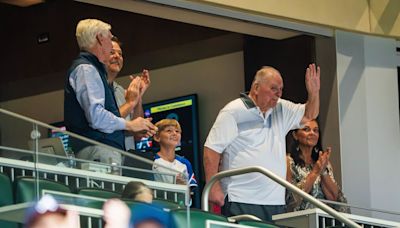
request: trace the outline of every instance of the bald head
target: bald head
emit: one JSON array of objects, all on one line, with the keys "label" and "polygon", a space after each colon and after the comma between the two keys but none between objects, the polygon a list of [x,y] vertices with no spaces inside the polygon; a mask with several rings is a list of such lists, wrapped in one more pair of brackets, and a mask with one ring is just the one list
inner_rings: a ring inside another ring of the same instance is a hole
[{"label": "bald head", "polygon": [[282,80],[281,76],[279,71],[274,68],[270,66],[264,66],[259,70],[258,70],[253,80],[252,85],[252,87],[254,83],[258,83],[267,81],[274,78]]},{"label": "bald head", "polygon": [[264,112],[271,108],[275,107],[278,101],[282,94],[283,85],[283,81],[279,71],[272,67],[268,66],[265,66],[258,70],[254,78],[251,89],[250,94],[258,107]]}]

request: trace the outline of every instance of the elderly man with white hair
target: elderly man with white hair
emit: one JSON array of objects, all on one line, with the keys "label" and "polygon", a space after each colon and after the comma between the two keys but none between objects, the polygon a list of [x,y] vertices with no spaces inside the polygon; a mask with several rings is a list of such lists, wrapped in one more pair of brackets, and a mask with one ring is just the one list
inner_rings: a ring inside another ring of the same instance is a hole
[{"label": "elderly man with white hair", "polygon": [[[78,56],[73,62],[68,71],[65,83],[64,96],[64,119],[68,130],[121,150],[125,150],[124,141],[124,130],[130,131],[134,133],[142,132],[147,136],[151,136],[156,133],[156,128],[149,120],[140,117],[130,121],[127,121],[121,117],[114,95],[112,88],[107,81],[107,72],[104,64],[108,61],[112,48],[112,40],[111,25],[96,19],[86,19],[80,21],[76,28],[76,36],[79,47],[81,51]],[[99,161],[105,163],[112,163],[121,164],[121,155],[117,152],[106,150],[100,147],[91,146],[84,142],[71,139],[71,146],[75,152],[79,151],[78,158]]]}]

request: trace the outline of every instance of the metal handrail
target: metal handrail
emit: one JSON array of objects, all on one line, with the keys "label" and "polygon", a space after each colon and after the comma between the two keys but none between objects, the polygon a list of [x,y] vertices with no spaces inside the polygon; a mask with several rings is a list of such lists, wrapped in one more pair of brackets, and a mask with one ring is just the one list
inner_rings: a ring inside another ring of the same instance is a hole
[{"label": "metal handrail", "polygon": [[231,216],[227,218],[229,222],[231,222],[235,223],[242,220],[249,220],[258,221],[262,221],[261,219],[253,215],[247,214],[241,214],[243,215],[239,215]]},{"label": "metal handrail", "polygon": [[125,151],[120,150],[116,148],[99,142],[82,136],[78,134],[64,130],[42,122],[36,120],[16,113],[0,108],[0,113],[1,113],[29,122],[45,128],[48,128],[55,131],[56,132],[64,133],[83,141],[94,145],[98,145],[110,150],[115,151],[129,157],[134,158],[138,160],[148,164],[153,165],[153,162],[149,160],[136,155],[133,155]]},{"label": "metal handrail", "polygon": [[[53,158],[57,158],[63,160],[74,160],[74,161],[83,163],[84,162],[88,162],[88,160],[76,158],[66,158],[68,157],[52,154],[50,154],[42,152],[37,152],[29,150],[10,147],[0,145],[0,150],[12,151],[22,153],[35,155],[37,154],[41,156]],[[174,179],[176,174],[172,174],[167,172],[161,172],[140,168],[130,167],[122,165],[112,165],[114,166],[125,170],[129,170],[141,172],[145,173],[158,174],[165,176],[169,176],[173,178]],[[105,166],[110,166],[110,164],[102,162],[94,161],[90,161],[90,163],[97,164]]]},{"label": "metal handrail", "polygon": [[[137,155],[133,154],[127,152],[108,145],[99,142],[89,138],[84,137],[78,134],[65,130],[56,127],[28,117],[0,108],[0,113],[2,113],[9,116],[29,122],[38,126],[39,126],[50,129],[56,132],[58,132],[69,135],[73,137],[88,143],[99,146],[112,151],[117,152],[127,157],[134,158],[134,159],[150,165],[153,165],[154,161],[141,157]],[[160,164],[157,165],[165,169],[174,173],[180,174],[184,176],[186,175],[186,173],[175,170],[169,167]]]},{"label": "metal handrail", "polygon": [[332,216],[344,223],[350,227],[355,228],[362,228],[358,224],[351,220],[347,218],[341,214],[325,204],[321,202],[307,193],[306,193],[294,185],[270,171],[262,167],[258,166],[254,166],[252,167],[248,167],[228,170],[220,172],[213,176],[205,186],[203,191],[202,198],[202,209],[209,212],[209,205],[208,201],[211,188],[215,183],[217,181],[223,178],[233,176],[240,175],[248,173],[257,172],[261,173],[273,180],[279,184],[296,193],[300,195],[305,199]]},{"label": "metal handrail", "polygon": [[331,205],[344,206],[349,208],[353,208],[362,210],[375,212],[379,212],[387,214],[390,214],[398,216],[400,215],[400,212],[393,211],[380,209],[376,208],[368,208],[355,205],[346,203],[329,200],[321,199],[318,200],[320,201],[329,205],[329,204]]},{"label": "metal handrail", "polygon": [[72,177],[102,181],[106,181],[124,185],[130,181],[139,181],[150,187],[152,189],[164,191],[174,191],[174,192],[187,194],[188,189],[185,185],[180,185],[154,181],[153,180],[139,179],[134,177],[130,177],[90,171],[86,170],[70,168],[66,167],[62,167],[41,163],[37,163],[37,166],[35,167],[33,162],[12,159],[8,158],[0,157],[0,167],[3,166],[29,170],[33,170],[36,168],[38,171],[58,175],[66,175]]}]

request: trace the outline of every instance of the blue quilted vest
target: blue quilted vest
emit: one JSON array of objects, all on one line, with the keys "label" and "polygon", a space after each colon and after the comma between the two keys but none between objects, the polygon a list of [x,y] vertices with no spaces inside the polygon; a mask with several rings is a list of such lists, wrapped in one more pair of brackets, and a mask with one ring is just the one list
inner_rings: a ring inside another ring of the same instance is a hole
[{"label": "blue quilted vest", "polygon": [[[80,64],[89,64],[94,66],[98,71],[104,87],[105,96],[104,108],[120,118],[119,110],[114,95],[113,88],[107,83],[107,73],[104,64],[100,62],[96,56],[87,52],[81,52],[76,60],[74,60],[70,68],[69,68],[65,82],[64,93],[64,120],[67,130],[119,149],[125,150],[124,141],[124,131],[120,130],[109,134],[108,133],[104,133],[90,127],[85,115],[84,111],[81,107],[76,97],[76,94],[69,82],[69,78],[72,71]],[[84,142],[70,137],[70,144],[74,152],[77,152],[90,144]]]}]

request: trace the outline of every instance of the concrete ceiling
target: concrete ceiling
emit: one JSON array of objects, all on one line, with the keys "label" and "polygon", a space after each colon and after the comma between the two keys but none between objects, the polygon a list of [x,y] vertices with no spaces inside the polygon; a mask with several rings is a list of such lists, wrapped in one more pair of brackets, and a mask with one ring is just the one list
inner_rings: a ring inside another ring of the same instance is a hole
[{"label": "concrete ceiling", "polygon": [[[85,18],[97,18],[107,22],[113,26],[112,31],[123,43],[125,65],[121,76],[140,71],[142,68],[153,69],[236,51],[242,50],[242,34],[235,32],[175,21],[113,8],[73,1],[50,0],[44,3],[26,7],[20,7],[3,3],[0,3],[0,18],[1,30],[0,41],[3,45],[4,55],[0,64],[2,71],[2,81],[0,87],[0,101],[9,100],[62,89],[67,69],[79,51],[75,39],[75,27],[78,21]],[[297,35],[297,33],[282,30],[282,34],[272,38],[285,38]]]}]

